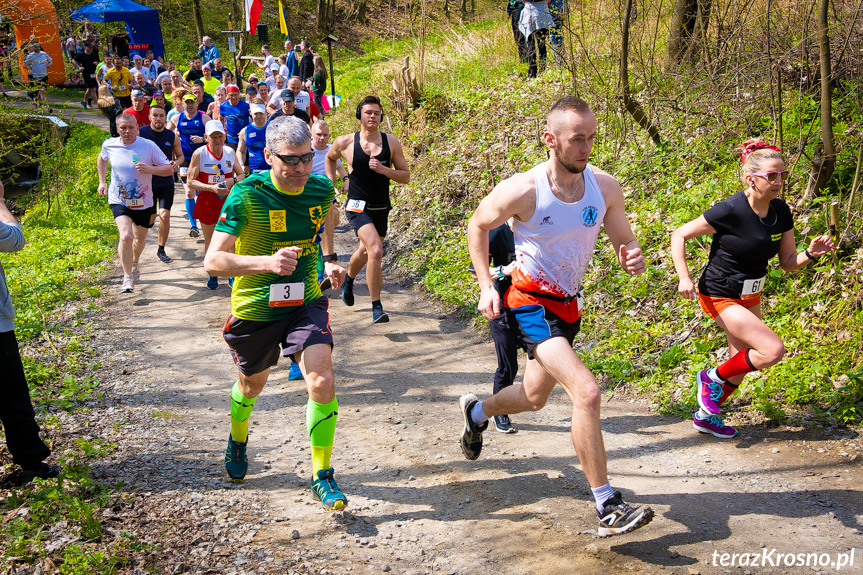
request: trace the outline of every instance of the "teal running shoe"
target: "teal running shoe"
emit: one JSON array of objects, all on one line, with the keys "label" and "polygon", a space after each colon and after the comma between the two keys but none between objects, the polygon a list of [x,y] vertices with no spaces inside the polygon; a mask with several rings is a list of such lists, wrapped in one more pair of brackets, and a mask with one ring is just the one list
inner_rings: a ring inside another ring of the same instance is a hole
[{"label": "teal running shoe", "polygon": [[298,364],[292,360],[290,365],[289,372],[289,380],[293,381],[298,380],[303,380],[303,375],[300,368]]},{"label": "teal running shoe", "polygon": [[229,438],[224,460],[225,468],[230,478],[234,481],[239,481],[243,480],[247,472],[248,466],[248,459],[246,450],[247,446],[247,442],[243,443],[235,442],[229,433]]},{"label": "teal running shoe", "polygon": [[325,510],[330,511],[344,509],[347,505],[347,498],[338,486],[334,478],[334,468],[317,471],[317,479],[311,480],[310,484],[313,495],[320,500]]}]

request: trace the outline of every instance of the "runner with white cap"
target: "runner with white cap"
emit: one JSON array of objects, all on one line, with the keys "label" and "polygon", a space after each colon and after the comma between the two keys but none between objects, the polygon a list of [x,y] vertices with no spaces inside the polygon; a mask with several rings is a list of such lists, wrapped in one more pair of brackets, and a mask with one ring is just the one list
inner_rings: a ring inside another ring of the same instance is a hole
[{"label": "runner with white cap", "polygon": [[[242,181],[244,175],[233,150],[225,145],[226,141],[225,129],[220,120],[209,120],[205,126],[206,144],[193,152],[188,171],[188,185],[191,190],[196,190],[198,194],[193,216],[200,222],[205,241],[205,255],[209,246],[215,226],[220,216],[223,204],[235,182]],[[218,288],[218,277],[209,275],[207,288],[213,290]]]}]

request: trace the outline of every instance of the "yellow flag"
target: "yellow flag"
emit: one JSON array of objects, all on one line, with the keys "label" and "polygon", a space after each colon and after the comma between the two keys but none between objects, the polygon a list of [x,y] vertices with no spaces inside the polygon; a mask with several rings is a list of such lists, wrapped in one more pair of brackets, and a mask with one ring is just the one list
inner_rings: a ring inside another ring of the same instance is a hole
[{"label": "yellow flag", "polygon": [[282,4],[282,0],[279,0],[279,19],[280,29],[281,33],[287,37],[289,34],[286,23],[285,18],[284,8]]}]

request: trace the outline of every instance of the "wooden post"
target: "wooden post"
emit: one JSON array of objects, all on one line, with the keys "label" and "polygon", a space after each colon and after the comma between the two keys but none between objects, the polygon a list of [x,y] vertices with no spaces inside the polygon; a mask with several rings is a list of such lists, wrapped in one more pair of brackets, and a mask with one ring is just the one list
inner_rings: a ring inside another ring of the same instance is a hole
[{"label": "wooden post", "polygon": [[829,210],[829,226],[830,234],[835,240],[838,236],[839,216],[839,202],[835,200],[830,203]]},{"label": "wooden post", "polygon": [[327,35],[323,40],[327,42],[328,50],[328,54],[330,71],[330,75],[331,93],[333,102],[332,105],[332,109],[334,110],[336,103],[336,96],[335,92],[334,79],[333,62],[332,55],[332,42],[337,41],[339,39],[331,35]]}]

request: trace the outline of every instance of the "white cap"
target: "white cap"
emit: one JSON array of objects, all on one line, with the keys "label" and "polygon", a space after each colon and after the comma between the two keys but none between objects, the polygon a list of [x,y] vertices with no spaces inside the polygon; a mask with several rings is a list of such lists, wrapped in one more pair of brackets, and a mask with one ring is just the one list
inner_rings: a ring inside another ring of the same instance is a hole
[{"label": "white cap", "polygon": [[225,134],[225,128],[220,120],[211,120],[206,123],[205,128],[205,134],[209,136],[210,135],[216,132],[221,132],[219,133]]},{"label": "white cap", "polygon": [[250,107],[251,114],[253,115],[258,113],[262,113],[266,114],[266,107],[262,104],[252,104]]}]

